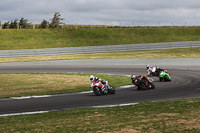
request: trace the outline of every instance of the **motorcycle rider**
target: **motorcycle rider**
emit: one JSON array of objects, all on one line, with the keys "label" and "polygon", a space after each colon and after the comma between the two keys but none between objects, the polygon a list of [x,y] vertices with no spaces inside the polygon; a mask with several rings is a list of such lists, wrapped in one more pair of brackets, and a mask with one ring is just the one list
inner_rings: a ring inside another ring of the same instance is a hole
[{"label": "motorcycle rider", "polygon": [[90,79],[91,83],[96,82],[94,81],[99,82],[99,81],[104,85],[108,85],[108,82],[100,79],[99,77],[95,77],[92,75],[90,75]]},{"label": "motorcycle rider", "polygon": [[145,80],[149,81],[147,77],[145,75],[141,75],[135,76],[137,75],[133,75],[131,76],[132,82],[135,86],[136,84],[137,86],[138,80],[143,79],[147,79]]},{"label": "motorcycle rider", "polygon": [[151,75],[151,73],[154,73],[158,76],[159,75],[161,71],[163,71],[167,72],[168,71],[160,68],[161,67],[155,66],[146,65],[146,70],[147,68],[148,75]]},{"label": "motorcycle rider", "polygon": [[105,92],[103,93],[108,93],[109,85],[108,86],[108,81],[104,81],[99,78],[100,77],[95,77],[92,75],[90,75],[91,85],[95,82],[100,82],[104,85],[104,89],[101,90]]},{"label": "motorcycle rider", "polygon": [[157,69],[158,68],[160,67],[154,66],[146,65],[146,68],[149,76],[151,74],[152,73],[150,72],[155,73]]},{"label": "motorcycle rider", "polygon": [[142,80],[143,83],[145,79],[146,88],[147,87],[149,89],[153,89],[156,87],[152,84],[154,83],[151,83],[147,77],[145,76],[147,75],[141,75],[135,76],[137,75],[133,75],[131,76],[132,82],[135,86],[138,86],[138,89],[141,89],[139,85]]}]

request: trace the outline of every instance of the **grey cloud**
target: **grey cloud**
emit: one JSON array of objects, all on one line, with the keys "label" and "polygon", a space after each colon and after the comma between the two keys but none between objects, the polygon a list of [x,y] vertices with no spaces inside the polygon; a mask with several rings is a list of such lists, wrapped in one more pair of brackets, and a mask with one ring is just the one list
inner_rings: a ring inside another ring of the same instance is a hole
[{"label": "grey cloud", "polygon": [[193,25],[200,21],[200,16],[198,12],[200,11],[200,0],[58,0],[60,1],[49,0],[0,0],[1,3],[0,8],[0,21],[6,21],[13,20],[17,18],[24,17],[35,23],[40,23],[44,19],[49,20],[53,17],[53,13],[57,11],[61,13],[62,17],[66,19],[65,22],[75,24],[75,23],[84,24],[116,24],[131,25],[132,22],[138,25],[143,25],[145,24],[150,25],[166,24],[170,25],[172,21],[174,24],[181,25],[187,21],[189,24]]}]

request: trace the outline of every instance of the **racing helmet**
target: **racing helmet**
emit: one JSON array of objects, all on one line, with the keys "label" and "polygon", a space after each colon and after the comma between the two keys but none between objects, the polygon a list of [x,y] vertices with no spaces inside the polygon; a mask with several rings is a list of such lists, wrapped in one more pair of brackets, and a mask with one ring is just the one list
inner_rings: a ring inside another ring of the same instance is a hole
[{"label": "racing helmet", "polygon": [[136,75],[132,75],[131,78],[133,80],[137,79],[136,78]]},{"label": "racing helmet", "polygon": [[92,75],[90,75],[90,80],[93,81],[94,80],[94,76]]},{"label": "racing helmet", "polygon": [[101,79],[98,77],[93,78],[96,80],[94,81],[99,81]]},{"label": "racing helmet", "polygon": [[148,65],[150,64],[146,65],[146,69],[149,69],[150,65]]}]

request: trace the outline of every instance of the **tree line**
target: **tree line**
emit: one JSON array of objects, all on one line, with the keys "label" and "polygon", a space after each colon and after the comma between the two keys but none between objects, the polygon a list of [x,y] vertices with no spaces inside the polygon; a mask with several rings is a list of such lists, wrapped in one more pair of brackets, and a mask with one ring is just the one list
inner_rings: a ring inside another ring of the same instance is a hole
[{"label": "tree line", "polygon": [[[29,22],[29,20],[22,17],[22,18],[18,20],[19,19],[17,19],[10,21],[4,22],[2,25],[0,20],[0,28],[5,29],[25,29],[30,28],[30,27],[32,24],[32,22]],[[46,28],[58,28],[61,24],[65,24],[62,22],[61,21],[65,19],[61,18],[61,14],[59,12],[55,12],[53,18],[49,20],[51,20],[49,23],[47,20],[43,19],[43,21],[39,24],[39,28],[45,29]]]}]

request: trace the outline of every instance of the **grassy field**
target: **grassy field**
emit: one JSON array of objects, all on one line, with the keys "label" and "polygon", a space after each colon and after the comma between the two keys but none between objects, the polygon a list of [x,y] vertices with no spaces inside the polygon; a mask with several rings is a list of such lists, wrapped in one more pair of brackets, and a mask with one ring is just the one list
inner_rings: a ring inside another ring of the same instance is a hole
[{"label": "grassy field", "polygon": [[[76,92],[86,91],[91,90],[90,85],[89,74],[65,74],[59,73],[51,74],[45,73],[47,74],[41,73],[13,73],[9,74],[0,74],[0,98],[5,97],[29,96],[36,95],[57,94]],[[101,78],[101,79],[108,80],[110,85],[114,87],[131,84],[131,81],[129,77],[122,76],[118,75],[111,75],[95,74],[95,76],[97,76]],[[119,80],[114,80],[117,79],[124,82],[116,82]]]},{"label": "grassy field", "polygon": [[66,29],[68,28],[60,29],[38,29],[32,30],[34,29],[12,30],[0,30],[0,50],[23,49],[30,49],[51,48],[66,47],[89,46],[97,46],[108,45],[127,44],[147,43],[164,42],[188,41],[200,41],[200,27],[175,27],[173,28],[167,27],[163,28],[145,28],[111,28],[107,29],[101,28],[93,29],[87,28],[89,29]]},{"label": "grassy field", "polygon": [[121,52],[105,53],[86,54],[81,54],[63,55],[56,55],[42,56],[24,57],[14,57],[4,58],[0,58],[0,63],[7,62],[18,62],[37,61],[58,60],[63,60],[82,59],[111,59],[135,58],[200,58],[200,47],[196,47],[198,48],[184,48],[168,49],[158,50],[140,51]]},{"label": "grassy field", "polygon": [[108,108],[96,108],[73,110],[63,111],[46,113],[42,114],[26,115],[18,116],[0,117],[0,131],[4,133],[5,132],[50,132],[48,133],[57,132],[95,132],[112,132],[116,133],[133,132],[168,132],[166,133],[175,132],[179,132],[184,133],[193,132],[195,133],[200,132],[200,99],[190,99],[186,100],[173,100],[169,101],[147,102],[143,102],[139,104],[131,106],[116,107]]}]

